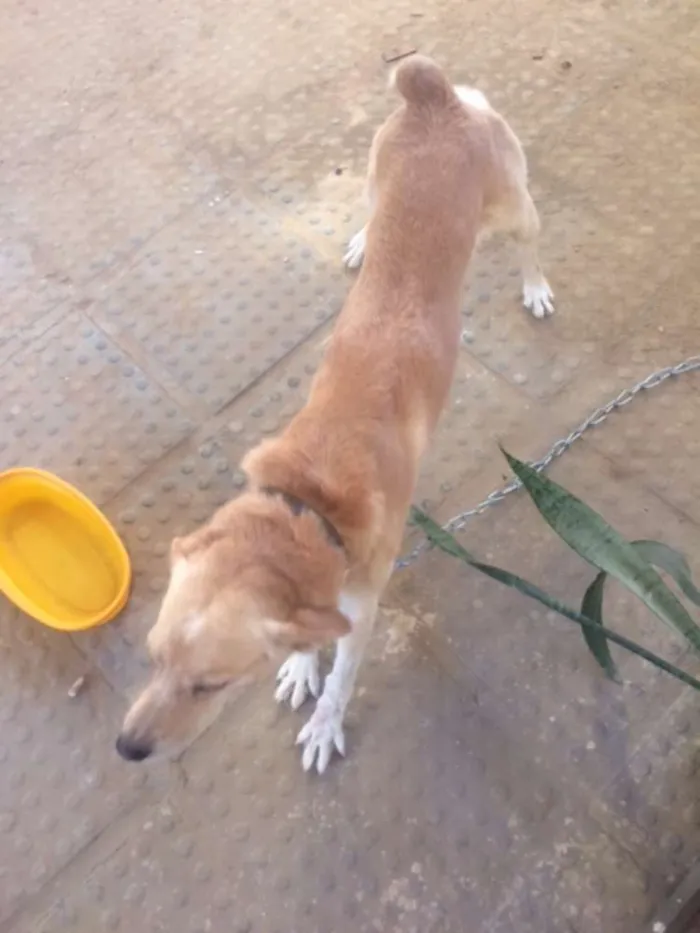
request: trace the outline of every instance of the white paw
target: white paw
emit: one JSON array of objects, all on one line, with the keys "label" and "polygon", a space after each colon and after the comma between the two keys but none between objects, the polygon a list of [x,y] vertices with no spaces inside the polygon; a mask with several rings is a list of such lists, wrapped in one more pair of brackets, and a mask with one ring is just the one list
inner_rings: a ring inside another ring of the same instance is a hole
[{"label": "white paw", "polygon": [[317,697],[320,690],[320,682],[318,657],[315,652],[308,653],[294,652],[287,659],[280,668],[277,675],[277,688],[275,692],[275,700],[279,703],[289,702],[292,709],[297,710],[304,702],[308,695]]},{"label": "white paw", "polygon": [[335,749],[341,756],[345,756],[345,742],[342,724],[343,717],[342,713],[336,706],[323,704],[323,697],[312,715],[297,737],[297,744],[303,745],[302,764],[304,771],[308,771],[315,766],[319,774],[324,774]]},{"label": "white paw", "polygon": [[364,228],[353,236],[349,243],[345,254],[343,260],[347,268],[352,269],[358,269],[363,260],[366,244],[366,228]]},{"label": "white paw", "polygon": [[535,283],[525,283],[523,289],[523,301],[525,308],[531,312],[535,318],[541,319],[546,315],[554,314],[553,293],[546,280],[543,278]]}]

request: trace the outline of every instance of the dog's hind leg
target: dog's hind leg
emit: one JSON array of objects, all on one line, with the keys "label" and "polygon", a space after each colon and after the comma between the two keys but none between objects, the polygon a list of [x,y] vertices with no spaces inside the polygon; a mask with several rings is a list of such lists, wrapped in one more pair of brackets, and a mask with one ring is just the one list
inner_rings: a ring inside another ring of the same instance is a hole
[{"label": "dog's hind leg", "polygon": [[[349,242],[343,260],[346,267],[353,270],[359,268],[364,258],[369,222],[353,236]],[[370,149],[368,172],[365,187],[365,201],[369,208],[370,218],[374,209],[376,197],[375,164],[376,140]]]},{"label": "dog's hind leg", "polygon": [[553,293],[541,269],[538,250],[540,223],[537,210],[528,191],[524,190],[520,195],[520,201],[514,214],[511,232],[518,246],[523,285],[523,305],[537,318],[541,318],[554,312]]}]

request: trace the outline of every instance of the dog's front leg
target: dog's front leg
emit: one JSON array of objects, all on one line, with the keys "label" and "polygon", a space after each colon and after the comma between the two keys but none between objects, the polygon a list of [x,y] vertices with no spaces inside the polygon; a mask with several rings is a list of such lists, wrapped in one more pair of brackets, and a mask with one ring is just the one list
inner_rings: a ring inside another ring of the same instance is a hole
[{"label": "dog's front leg", "polygon": [[363,261],[366,248],[367,234],[368,225],[366,225],[351,238],[343,258],[343,261],[347,268],[353,270],[359,268]]},{"label": "dog's front leg", "polygon": [[289,702],[292,709],[297,710],[305,701],[307,696],[318,697],[320,689],[320,683],[318,651],[312,650],[306,652],[293,652],[280,667],[277,676],[277,686],[274,699],[279,703]]},{"label": "dog's front leg", "polygon": [[338,641],[333,667],[326,679],[323,690],[313,714],[298,736],[297,743],[303,745],[302,764],[305,771],[315,767],[321,775],[326,769],[335,749],[343,756],[345,751],[343,722],[346,709],[353,692],[357,674],[373,630],[377,612],[378,598],[375,593],[353,591],[341,594],[339,608],[352,624],[352,632]]}]

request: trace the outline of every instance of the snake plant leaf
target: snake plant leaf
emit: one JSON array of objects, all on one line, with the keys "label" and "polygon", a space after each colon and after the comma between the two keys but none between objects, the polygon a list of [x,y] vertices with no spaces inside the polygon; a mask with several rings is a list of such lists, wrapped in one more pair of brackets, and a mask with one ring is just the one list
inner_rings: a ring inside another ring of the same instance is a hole
[{"label": "snake plant leaf", "polygon": [[[700,607],[700,591],[693,583],[689,565],[682,554],[661,542],[650,540],[639,540],[632,542],[632,546],[646,561],[669,574],[687,598]],[[619,682],[619,678],[611,656],[605,635],[593,629],[582,628],[582,634],[593,655],[608,676]],[[583,615],[603,625],[602,610],[604,589],[607,574],[601,571],[587,589],[580,609]]]},{"label": "snake plant leaf", "polygon": [[[607,639],[603,632],[594,628],[582,627],[582,634],[586,643],[594,657],[608,677],[617,683],[621,682],[616,666],[611,655]],[[602,612],[604,588],[606,577],[605,573],[601,571],[595,578],[585,592],[581,607],[581,614],[597,623],[602,627],[603,623]]]},{"label": "snake plant leaf", "polygon": [[537,601],[549,609],[576,623],[583,629],[588,628],[594,630],[619,646],[635,654],[694,689],[700,690],[700,681],[631,640],[612,631],[572,609],[523,578],[497,567],[485,564],[475,559],[453,536],[420,510],[414,507],[411,516],[412,524],[422,529],[430,543],[452,556],[457,558],[489,577]]},{"label": "snake plant leaf", "polygon": [[476,560],[452,535],[449,531],[443,528],[425,513],[413,505],[410,514],[410,524],[423,530],[431,545],[435,546],[454,557],[461,559],[469,563]]},{"label": "snake plant leaf", "polygon": [[688,563],[682,554],[661,542],[650,540],[639,540],[632,542],[633,547],[646,561],[669,574],[686,597],[696,605],[700,607],[700,590],[694,585]]},{"label": "snake plant leaf", "polygon": [[540,513],[557,534],[578,554],[598,569],[604,571],[617,579],[644,602],[661,620],[684,635],[696,650],[700,651],[700,630],[683,605],[645,558],[595,511],[563,488],[531,467],[503,451],[512,469],[525,488]]}]

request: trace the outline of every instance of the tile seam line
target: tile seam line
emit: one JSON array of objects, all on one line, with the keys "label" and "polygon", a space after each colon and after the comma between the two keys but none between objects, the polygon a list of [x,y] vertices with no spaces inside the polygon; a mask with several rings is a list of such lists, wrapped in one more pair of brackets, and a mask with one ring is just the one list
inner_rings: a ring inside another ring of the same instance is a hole
[{"label": "tile seam line", "polygon": [[[140,243],[126,250],[104,268],[96,271],[79,282],[72,281],[73,287],[83,289],[87,286],[97,283],[101,278],[106,280],[104,284],[108,286],[113,283],[119,273],[126,271],[131,268],[139,254],[160,234],[183,219],[214,196],[218,194],[220,202],[228,199],[232,196],[232,192],[223,187],[221,181],[217,180],[203,193],[184,206],[172,216],[146,236]],[[64,299],[51,306],[50,311],[67,301],[71,303],[71,299]],[[88,316],[87,309],[74,308],[73,310],[81,311]],[[95,299],[90,299],[89,308],[95,304]]]},{"label": "tile seam line", "polygon": [[[121,274],[132,268],[137,257],[156,236],[194,211],[215,194],[220,194],[220,203],[233,200],[237,192],[228,189],[218,180],[208,191],[156,230],[138,246],[106,268],[85,280],[84,285],[93,284],[104,276],[107,286]],[[239,193],[265,214],[278,222],[283,229],[290,228],[297,239],[309,248],[321,259],[329,262],[338,257],[322,248],[322,240],[308,235],[302,224],[297,228],[287,212],[282,211],[254,185],[245,182],[238,189]],[[135,359],[130,349],[121,341],[119,333],[110,333],[91,312],[96,303],[93,299],[86,309],[74,309],[65,299],[51,306],[50,311],[67,303],[67,314],[72,310],[78,311],[110,341],[117,345],[133,364],[144,372],[171,402],[181,408],[188,419],[194,422],[201,420],[202,412],[194,402],[191,406],[173,397],[166,385]],[[319,330],[338,315],[340,307],[312,329],[305,336],[240,391],[205,416],[207,422],[220,415],[229,406],[241,400],[247,392],[255,388],[283,362],[287,362],[292,355],[310,342]],[[195,427],[186,437],[191,437],[200,429]],[[134,479],[142,475],[142,471]]]},{"label": "tile seam line", "polygon": [[[608,828],[596,814],[588,810],[587,814],[589,819],[597,826],[606,837],[614,842],[631,860],[641,874],[645,874],[648,870],[640,862],[633,850],[625,841],[614,834],[614,822],[612,829]],[[657,724],[658,732],[665,732],[665,725],[672,720],[677,709],[681,707],[685,701],[685,694],[681,693],[665,710]],[[630,751],[630,758],[652,745],[657,739],[657,735],[646,736],[638,742]],[[643,831],[644,827],[631,815],[628,821],[638,830]],[[602,786],[602,790],[606,790],[615,782],[615,777]]]},{"label": "tile seam line", "polygon": [[686,511],[680,506],[667,498],[665,494],[654,488],[642,472],[637,468],[628,466],[625,461],[618,460],[616,455],[611,454],[600,448],[595,442],[595,432],[589,436],[588,441],[600,456],[609,463],[628,476],[634,483],[637,489],[644,491],[654,498],[675,514],[679,520],[690,523],[693,527],[700,528],[700,521]]},{"label": "tile seam line", "polygon": [[[501,371],[493,367],[491,363],[477,356],[472,350],[467,348],[462,344],[459,351],[466,353],[474,362],[476,366],[480,366],[496,378],[502,384],[507,386],[509,390],[514,391],[521,398],[532,405],[542,409],[555,399],[560,398],[563,391],[570,386],[575,378],[573,374],[558,386],[551,396],[544,397],[524,391],[523,387],[513,382]],[[567,347],[555,338],[556,344],[555,349],[563,349]]]},{"label": "tile seam line", "polygon": [[[333,315],[317,325],[298,343],[277,360],[267,369],[252,381],[241,391],[212,412],[201,425],[196,425],[178,441],[162,453],[162,457],[151,463],[147,464],[123,486],[103,501],[102,507],[108,506],[116,499],[145,477],[150,471],[155,470],[162,459],[175,453],[181,448],[199,440],[204,441],[213,436],[211,432],[214,428],[216,422],[228,409],[241,401],[247,394],[251,393],[285,364],[289,362],[292,356],[301,352],[324,327],[338,314],[337,310]],[[133,362],[132,356],[125,351],[119,341],[109,337]],[[90,322],[101,330],[91,317]],[[169,399],[175,403],[169,394],[165,393]],[[232,497],[236,494],[236,490],[232,489]],[[197,421],[196,417],[189,420]]]},{"label": "tile seam line", "polygon": [[[201,417],[201,411],[194,406],[185,405],[181,400],[173,396],[166,383],[148,367],[148,356],[146,352],[144,361],[140,362],[126,343],[122,341],[120,332],[112,333],[104,328],[104,324],[90,313],[89,308],[80,312],[86,321],[102,334],[107,341],[115,345],[128,361],[148,379],[167,400],[177,408],[190,423],[195,424]],[[197,429],[193,427],[186,436],[188,437]],[[163,453],[168,454],[171,448]]]},{"label": "tile seam line", "polygon": [[[116,813],[113,818],[91,836],[67,861],[48,877],[27,901],[21,905],[0,923],[0,933],[26,933],[47,917],[52,905],[61,895],[57,892],[53,898],[49,889],[64,875],[71,872],[76,864],[87,857],[92,849],[113,830],[117,832],[125,823],[129,823],[141,811],[147,812],[163,800],[163,796],[154,788],[145,790],[134,798],[132,805]],[[87,868],[84,879],[91,878],[98,869],[126,846],[131,836],[129,827],[129,834],[106,852]],[[40,900],[45,893],[51,903],[45,907],[33,907],[31,902]],[[181,817],[181,810],[174,801],[173,796],[166,792],[165,799]],[[77,886],[73,884],[71,891]]]},{"label": "tile seam line", "polygon": [[[102,839],[111,828],[125,818],[130,818],[134,812],[152,802],[147,799],[151,794],[141,796],[135,800],[133,805],[118,813],[104,826],[98,830],[61,866],[45,880],[37,891],[22,905],[5,919],[0,926],[0,933],[13,933],[23,929],[21,922],[27,913],[32,913],[32,900],[40,897],[43,891],[55,882],[79,860],[84,856],[86,852]],[[91,876],[98,867],[126,844],[125,840],[114,850],[98,861],[90,868],[87,877]],[[39,910],[39,917],[34,917],[34,921],[40,920],[48,914],[48,910],[44,911]]]},{"label": "tile seam line", "polygon": [[[183,208],[174,216],[168,220],[145,238],[142,243],[127,250],[102,269],[97,270],[78,281],[72,276],[59,269],[52,270],[52,274],[65,274],[70,281],[72,288],[77,290],[93,284],[103,277],[110,277],[112,273],[117,272],[130,265],[139,252],[159,234],[192,210],[196,208],[216,191],[218,183],[209,188],[207,192]],[[41,317],[43,317],[65,305],[68,312],[82,310],[75,305],[75,297],[62,297],[48,304]],[[19,329],[18,334],[25,332],[32,326],[28,325]],[[90,304],[95,304],[91,299]]]},{"label": "tile seam line", "polygon": [[[146,237],[138,246],[134,246],[104,268],[96,271],[77,282],[70,275],[71,287],[76,290],[82,290],[103,278],[107,279],[106,286],[120,273],[131,267],[138,254],[158,235],[201,205],[221,187],[217,181],[207,192],[185,207]],[[102,327],[89,313],[89,308],[95,305],[95,300],[91,298],[88,308],[81,308],[76,305],[76,296],[59,298],[48,304],[35,324],[23,325],[11,335],[18,338],[31,334],[32,327],[51,314],[64,309],[64,316],[74,313],[82,314],[101,330],[111,340],[110,335],[106,333]],[[61,321],[54,321],[38,334],[33,335],[30,342],[40,338]],[[222,193],[221,201],[231,197],[231,192]],[[0,359],[0,368],[8,360]]]}]

